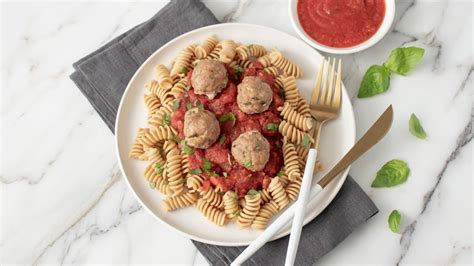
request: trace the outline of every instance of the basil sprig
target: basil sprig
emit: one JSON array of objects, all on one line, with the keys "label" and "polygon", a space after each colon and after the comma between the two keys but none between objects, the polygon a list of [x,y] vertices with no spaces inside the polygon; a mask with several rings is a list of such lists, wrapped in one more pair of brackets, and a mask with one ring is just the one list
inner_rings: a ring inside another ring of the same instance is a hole
[{"label": "basil sprig", "polygon": [[392,51],[386,62],[381,65],[372,65],[366,72],[361,82],[357,98],[365,98],[374,96],[385,92],[388,90],[390,83],[390,79],[391,73],[393,73],[405,76],[420,62],[424,54],[424,49],[416,47],[404,47],[400,48],[397,48]]},{"label": "basil sprig", "polygon": [[377,188],[384,187],[392,187],[403,183],[407,180],[410,170],[408,166],[404,161],[395,159],[388,162],[377,172],[376,176],[371,185],[371,187]]}]

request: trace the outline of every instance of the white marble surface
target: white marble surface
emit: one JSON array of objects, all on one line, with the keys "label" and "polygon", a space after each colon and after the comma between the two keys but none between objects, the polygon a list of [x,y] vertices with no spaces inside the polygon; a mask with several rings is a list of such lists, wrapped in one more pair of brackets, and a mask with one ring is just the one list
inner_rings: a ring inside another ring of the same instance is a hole
[{"label": "white marble surface", "polygon": [[[2,3],[2,75],[1,114],[2,120],[1,223],[1,238],[2,264],[74,263],[125,264],[151,263],[160,264],[206,264],[204,258],[198,253],[189,240],[161,226],[141,208],[126,187],[117,165],[112,134],[69,78],[72,63],[122,32],[153,15],[166,2],[87,2],[67,3]],[[385,139],[352,167],[351,173],[380,209],[379,213],[318,262],[322,264],[472,264],[473,185],[472,178],[472,130],[473,49],[472,2],[455,0],[433,1],[408,0],[397,2],[397,14],[393,31],[374,47],[364,52],[344,57],[344,80],[350,94],[354,97],[365,69],[372,64],[383,62],[391,50],[402,45],[416,45],[426,49],[425,59],[409,77],[394,76],[388,93],[368,99],[353,99],[359,137],[388,104],[394,104],[395,116],[393,128]],[[267,25],[295,35],[289,20],[286,1],[220,1],[204,1],[219,19]],[[374,189],[369,186],[376,171],[383,163],[394,158],[406,160],[412,170],[407,184],[389,189]],[[429,135],[424,141],[415,138],[408,133],[408,119],[412,112],[416,113]],[[394,208],[402,212],[403,234],[392,234],[387,227],[387,217]]]}]

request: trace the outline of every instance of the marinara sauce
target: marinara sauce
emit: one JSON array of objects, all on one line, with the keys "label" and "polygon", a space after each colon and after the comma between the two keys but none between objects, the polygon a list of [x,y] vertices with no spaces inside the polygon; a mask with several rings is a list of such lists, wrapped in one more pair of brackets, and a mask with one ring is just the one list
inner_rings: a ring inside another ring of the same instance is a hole
[{"label": "marinara sauce", "polygon": [[372,37],[377,31],[381,25],[385,14],[385,0],[299,0],[297,4],[297,12],[300,23],[303,29],[311,38],[324,45],[340,48],[351,47],[362,43]]},{"label": "marinara sauce", "polygon": [[[228,69],[229,81],[226,88],[211,101],[205,96],[195,94],[191,82],[189,90],[184,92],[179,98],[179,104],[171,116],[171,126],[177,130],[179,138],[184,138],[184,116],[189,107],[199,106],[215,114],[218,120],[220,120],[221,136],[212,146],[206,149],[195,149],[188,157],[190,169],[201,169],[199,175],[205,178],[200,190],[202,191],[219,186],[222,191],[234,190],[240,198],[244,197],[250,189],[258,190],[267,188],[272,177],[276,176],[283,166],[282,143],[282,137],[278,130],[267,125],[272,124],[278,125],[281,120],[277,108],[283,106],[284,101],[275,85],[273,76],[263,71],[263,67],[258,62],[254,62],[253,67],[243,69],[238,72],[231,68]],[[231,143],[244,132],[258,130],[270,143],[270,159],[262,171],[252,172],[236,162],[231,154]],[[242,80],[244,76],[257,76],[263,81],[269,84],[273,92],[273,100],[268,110],[262,113],[249,115],[240,110],[236,102],[237,86]],[[203,166],[207,159],[210,163],[210,169],[204,171]],[[219,118],[231,115],[236,118],[223,121]],[[190,82],[192,71],[187,75]]]}]

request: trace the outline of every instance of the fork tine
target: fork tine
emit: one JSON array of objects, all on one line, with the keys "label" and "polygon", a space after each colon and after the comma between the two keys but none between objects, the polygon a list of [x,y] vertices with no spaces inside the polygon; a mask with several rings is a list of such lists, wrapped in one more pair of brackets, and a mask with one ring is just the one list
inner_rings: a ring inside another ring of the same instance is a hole
[{"label": "fork tine", "polygon": [[327,61],[327,63],[325,77],[323,81],[323,85],[321,95],[321,99],[320,104],[323,105],[324,105],[326,100],[328,89],[329,70],[330,69],[331,61],[331,57],[329,57]]},{"label": "fork tine", "polygon": [[325,61],[325,57],[322,57],[322,62],[319,70],[318,71],[317,79],[316,80],[316,84],[311,97],[310,105],[313,109],[318,103],[318,101],[320,97],[321,85],[321,81],[324,67]]},{"label": "fork tine", "polygon": [[341,104],[341,92],[342,88],[341,84],[342,78],[342,63],[341,59],[339,59],[338,66],[336,81],[335,87],[335,91],[334,98],[332,104],[332,106],[339,109]]},{"label": "fork tine", "polygon": [[[335,88],[333,85],[334,85],[334,77],[336,62],[336,58],[332,58],[332,64],[331,71],[330,75],[329,84],[326,101],[325,101],[324,105],[329,106],[331,105],[332,98]],[[329,66],[328,69],[329,71]]]}]

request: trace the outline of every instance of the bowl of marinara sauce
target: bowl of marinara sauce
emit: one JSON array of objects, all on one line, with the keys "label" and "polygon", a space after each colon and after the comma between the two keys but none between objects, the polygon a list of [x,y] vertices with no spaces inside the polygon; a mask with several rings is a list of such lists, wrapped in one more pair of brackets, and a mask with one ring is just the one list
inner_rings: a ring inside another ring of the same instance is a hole
[{"label": "bowl of marinara sauce", "polygon": [[290,16],[295,29],[302,39],[315,48],[322,51],[335,54],[345,54],[358,52],[368,48],[380,41],[389,30],[393,21],[395,13],[395,0],[290,0]]}]

